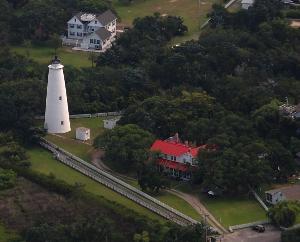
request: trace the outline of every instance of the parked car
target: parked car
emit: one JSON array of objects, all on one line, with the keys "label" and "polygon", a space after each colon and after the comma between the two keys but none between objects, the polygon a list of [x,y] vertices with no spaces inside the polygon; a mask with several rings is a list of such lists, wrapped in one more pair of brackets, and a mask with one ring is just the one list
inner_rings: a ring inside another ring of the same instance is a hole
[{"label": "parked car", "polygon": [[266,232],[265,231],[265,227],[262,225],[256,225],[252,227],[252,229],[260,233]]}]

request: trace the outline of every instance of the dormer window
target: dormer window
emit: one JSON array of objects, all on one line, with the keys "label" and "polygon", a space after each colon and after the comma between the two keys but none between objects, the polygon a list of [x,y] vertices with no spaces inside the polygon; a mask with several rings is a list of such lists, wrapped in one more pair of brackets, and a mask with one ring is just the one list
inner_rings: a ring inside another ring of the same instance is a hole
[{"label": "dormer window", "polygon": [[74,22],[76,22],[76,19],[74,19]]}]

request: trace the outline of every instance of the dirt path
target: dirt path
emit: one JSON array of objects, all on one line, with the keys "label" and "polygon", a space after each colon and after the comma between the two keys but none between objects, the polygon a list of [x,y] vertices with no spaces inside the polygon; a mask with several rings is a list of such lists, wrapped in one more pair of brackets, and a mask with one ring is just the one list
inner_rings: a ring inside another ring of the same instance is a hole
[{"label": "dirt path", "polygon": [[208,215],[207,217],[208,223],[215,227],[220,234],[228,233],[228,232],[215,218],[206,208],[196,196],[190,194],[184,193],[174,189],[167,190],[167,191],[183,199],[187,202],[200,214],[204,217],[206,216],[204,215]]},{"label": "dirt path", "polygon": [[99,149],[93,153],[91,163],[96,166],[96,167],[112,174],[120,179],[124,180],[126,182],[130,181],[128,180],[134,181],[136,180],[132,178],[121,174],[114,171],[109,168],[102,160],[103,154],[104,156],[104,151]]}]

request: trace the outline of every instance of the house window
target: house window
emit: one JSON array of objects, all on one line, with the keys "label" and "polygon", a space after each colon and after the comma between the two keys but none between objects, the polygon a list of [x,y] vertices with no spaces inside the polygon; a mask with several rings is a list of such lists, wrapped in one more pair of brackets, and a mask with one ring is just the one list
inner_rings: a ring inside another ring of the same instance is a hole
[{"label": "house window", "polygon": [[90,44],[93,44],[93,39],[90,39]]},{"label": "house window", "polygon": [[70,24],[69,26],[70,28],[74,28],[74,24]]},{"label": "house window", "polygon": [[76,19],[74,19],[74,22],[76,22]]},{"label": "house window", "polygon": [[176,157],[174,155],[174,161],[176,161]]},{"label": "house window", "polygon": [[97,40],[97,44],[100,44],[100,40]]},{"label": "house window", "polygon": [[64,121],[61,121],[61,125],[64,125]]},{"label": "house window", "polygon": [[78,32],[77,31],[77,36],[82,36],[82,33]]},{"label": "house window", "polygon": [[75,32],[69,32],[70,37],[71,36],[74,36],[75,34]]},{"label": "house window", "polygon": [[59,100],[62,100],[62,96],[59,96]]},{"label": "house window", "polygon": [[97,24],[97,21],[95,21],[95,24]]},{"label": "house window", "polygon": [[77,25],[77,29],[82,29],[82,25]]}]

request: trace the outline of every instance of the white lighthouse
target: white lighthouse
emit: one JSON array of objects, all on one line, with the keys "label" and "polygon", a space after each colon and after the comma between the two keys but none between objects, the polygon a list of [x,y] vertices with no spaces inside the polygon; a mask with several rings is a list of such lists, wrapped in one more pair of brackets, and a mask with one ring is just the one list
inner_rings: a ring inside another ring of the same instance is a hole
[{"label": "white lighthouse", "polygon": [[51,65],[47,66],[49,67],[48,81],[47,90],[46,104],[45,119],[44,128],[47,129],[48,133],[65,133],[71,130],[70,126],[68,106],[66,90],[63,69],[64,66],[61,64],[59,60],[56,55],[52,61]]}]

